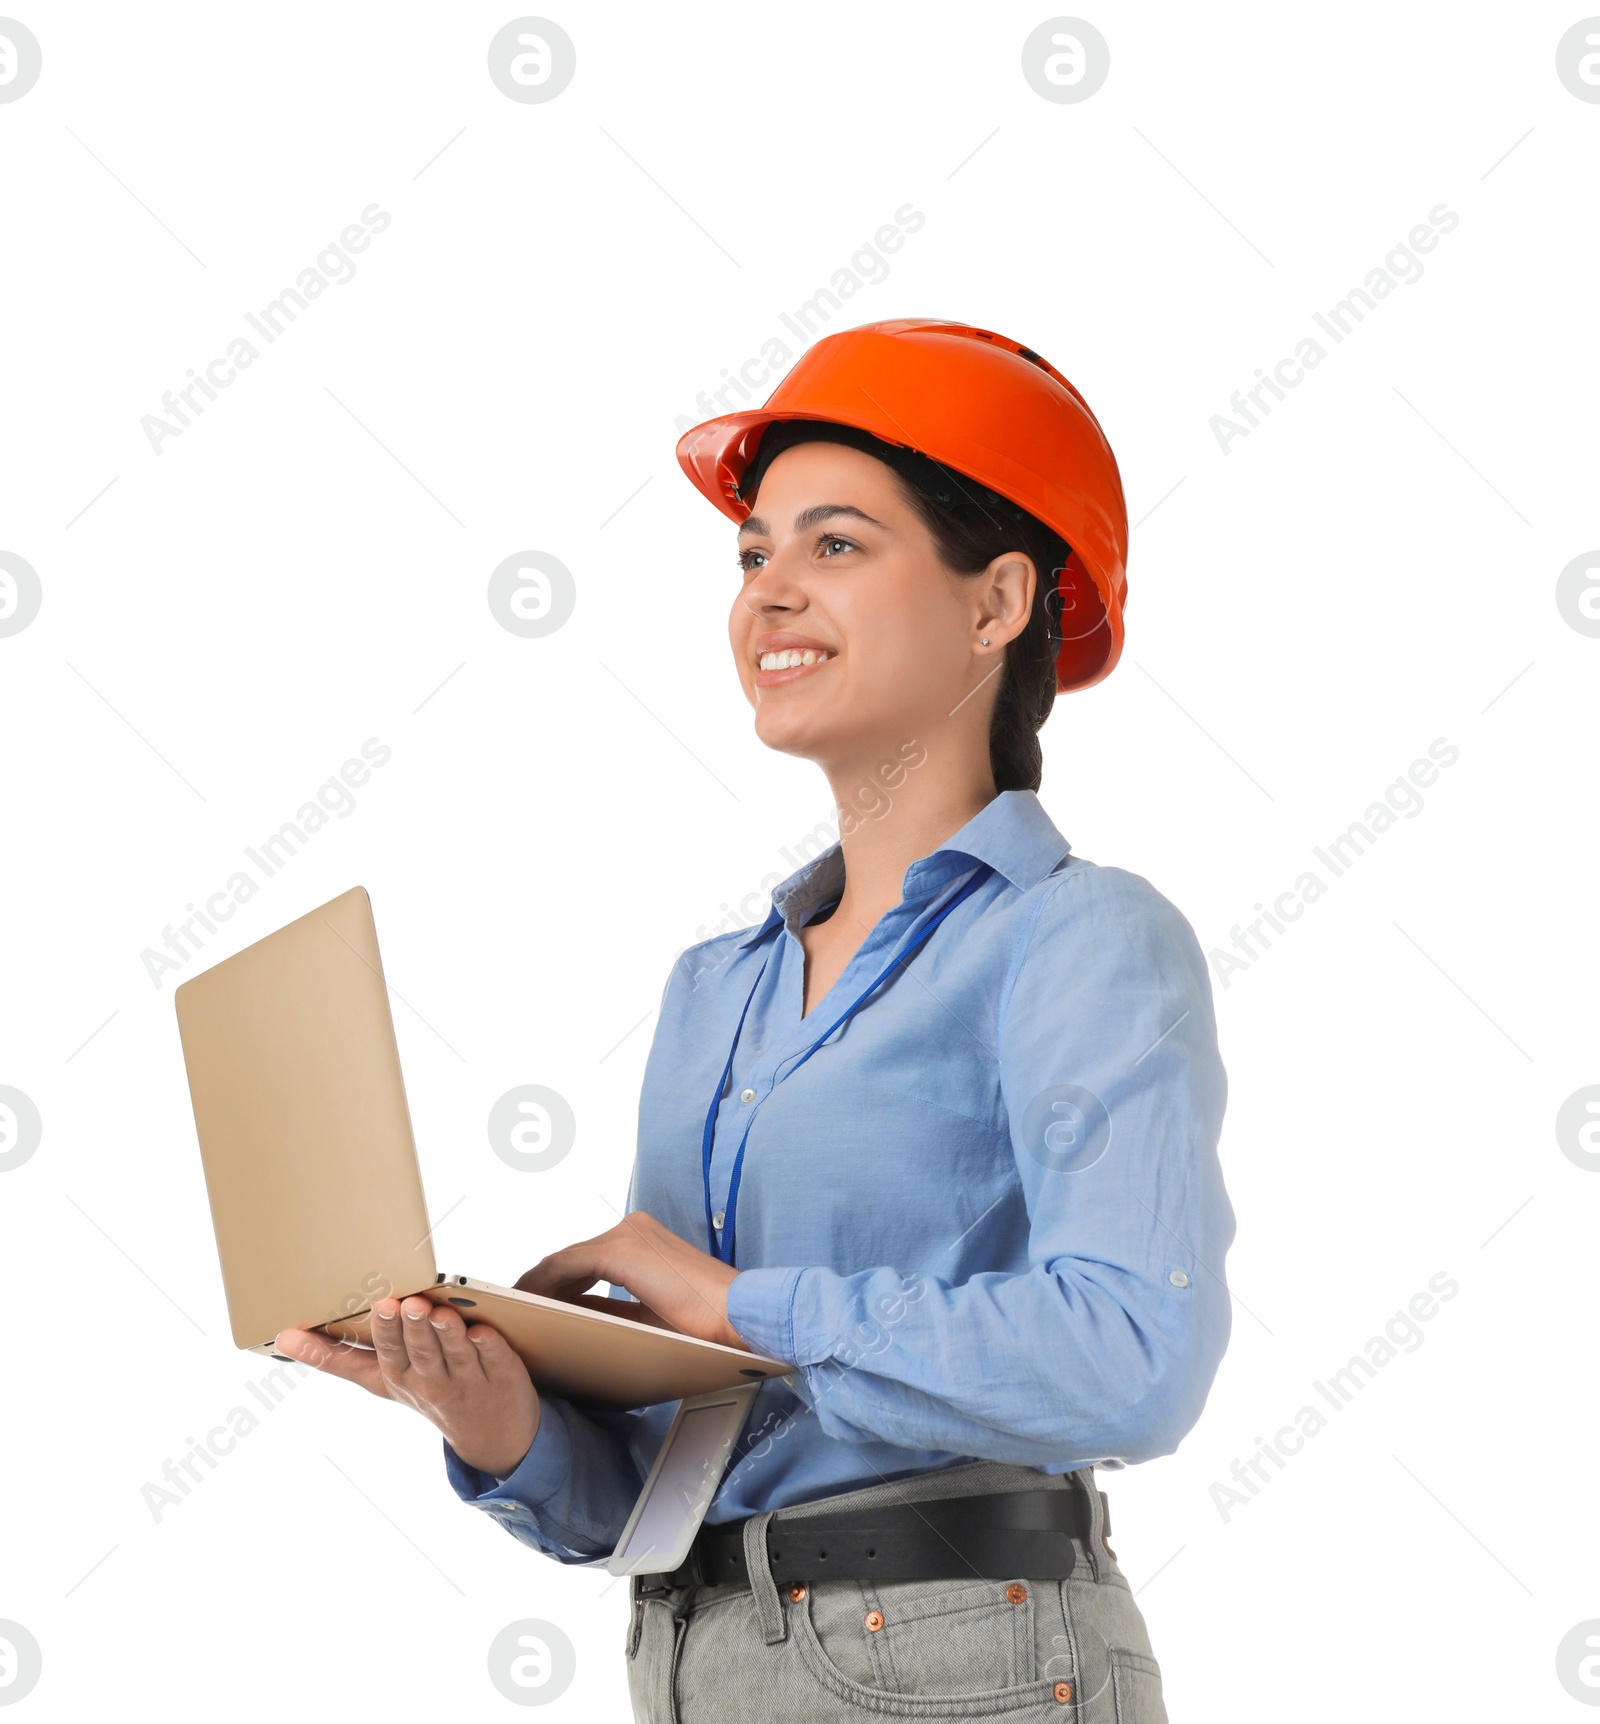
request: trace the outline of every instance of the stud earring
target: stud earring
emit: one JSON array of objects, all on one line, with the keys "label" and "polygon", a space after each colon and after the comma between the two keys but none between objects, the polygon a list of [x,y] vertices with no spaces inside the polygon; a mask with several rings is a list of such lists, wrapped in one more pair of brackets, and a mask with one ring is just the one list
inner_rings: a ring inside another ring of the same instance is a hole
[{"label": "stud earring", "polygon": [[990,643],[987,637],[980,637],[980,644],[987,647]]}]

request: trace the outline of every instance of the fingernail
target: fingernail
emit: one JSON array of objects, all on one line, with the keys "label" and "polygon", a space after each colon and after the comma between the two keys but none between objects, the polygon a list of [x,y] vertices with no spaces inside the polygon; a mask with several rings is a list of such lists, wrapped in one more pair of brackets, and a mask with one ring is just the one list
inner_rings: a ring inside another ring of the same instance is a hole
[{"label": "fingernail", "polygon": [[419,1313],[405,1312],[406,1317],[411,1320],[420,1320],[425,1313]]},{"label": "fingernail", "polygon": [[391,1312],[377,1312],[376,1314],[380,1320],[388,1321],[392,1320],[397,1313]]}]

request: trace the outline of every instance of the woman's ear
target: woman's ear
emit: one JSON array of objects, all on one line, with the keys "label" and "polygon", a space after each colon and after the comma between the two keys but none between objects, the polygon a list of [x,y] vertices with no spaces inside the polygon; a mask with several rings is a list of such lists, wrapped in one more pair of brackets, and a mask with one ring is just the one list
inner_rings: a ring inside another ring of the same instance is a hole
[{"label": "woman's ear", "polygon": [[977,638],[987,637],[991,648],[1003,646],[1022,632],[1031,616],[1037,584],[1037,572],[1032,558],[1023,552],[1006,552],[993,559],[976,581],[977,614],[975,618]]}]

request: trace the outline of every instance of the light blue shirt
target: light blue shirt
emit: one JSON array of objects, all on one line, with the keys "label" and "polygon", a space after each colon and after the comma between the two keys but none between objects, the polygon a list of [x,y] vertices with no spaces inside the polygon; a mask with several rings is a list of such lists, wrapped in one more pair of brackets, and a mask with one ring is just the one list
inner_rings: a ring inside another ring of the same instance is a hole
[{"label": "light blue shirt", "polygon": [[[702,1130],[745,1000],[756,985],[717,1115],[711,1178],[713,1210],[725,1209],[734,1154],[747,1125],[728,1319],[754,1350],[797,1368],[761,1387],[706,1519],[712,1524],[982,1457],[1058,1473],[1089,1465],[1114,1467],[1172,1453],[1200,1415],[1231,1330],[1223,1261],[1236,1227],[1216,1152],[1227,1098],[1206,962],[1187,919],[1141,876],[1075,857],[1032,791],[1006,791],[903,877],[903,900],[883,916],[829,992],[802,1018],[804,955],[798,931],[843,889],[843,853],[836,843],[781,883],[763,924],[690,946],[669,975],[641,1091],[638,1147],[628,1203],[709,1252],[702,1173]],[[675,1410],[675,1402],[626,1413],[594,1412],[544,1396],[539,1430],[523,1462],[503,1481],[468,1467],[444,1445],[451,1484],[523,1541],[565,1563],[596,1563],[611,1554]],[[806,1063],[797,1058],[981,862],[995,871]]]}]

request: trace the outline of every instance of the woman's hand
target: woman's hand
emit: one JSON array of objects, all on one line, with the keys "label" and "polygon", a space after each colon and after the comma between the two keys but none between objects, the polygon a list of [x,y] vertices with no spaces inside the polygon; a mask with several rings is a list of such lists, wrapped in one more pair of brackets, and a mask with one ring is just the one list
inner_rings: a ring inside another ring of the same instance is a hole
[{"label": "woman's hand", "polygon": [[485,1323],[466,1324],[458,1311],[417,1294],[401,1300],[386,1298],[373,1305],[371,1350],[306,1330],[286,1329],[275,1338],[278,1353],[362,1386],[374,1394],[414,1408],[439,1428],[451,1447],[466,1464],[500,1478],[513,1472],[532,1445],[539,1423],[539,1399],[523,1362],[497,1330]]},{"label": "woman's hand", "polygon": [[727,1290],[738,1270],[688,1244],[647,1213],[635,1210],[607,1232],[548,1255],[515,1282],[517,1289],[559,1299],[578,1301],[594,1283],[604,1280],[624,1288],[678,1332],[741,1349],[748,1345],[727,1320]]}]

